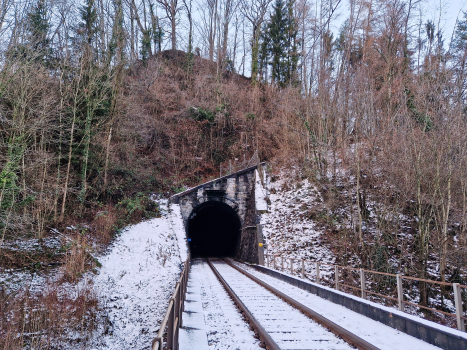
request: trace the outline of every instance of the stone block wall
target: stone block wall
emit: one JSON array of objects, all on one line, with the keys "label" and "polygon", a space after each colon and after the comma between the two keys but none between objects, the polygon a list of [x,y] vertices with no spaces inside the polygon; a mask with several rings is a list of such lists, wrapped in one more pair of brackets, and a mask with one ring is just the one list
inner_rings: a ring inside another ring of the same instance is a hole
[{"label": "stone block wall", "polygon": [[254,263],[258,262],[256,223],[255,190],[255,171],[258,166],[255,166],[224,177],[203,184],[176,195],[170,198],[170,203],[179,204],[185,227],[187,230],[187,223],[194,209],[199,205],[209,200],[220,201],[228,205],[235,210],[240,220],[242,229],[236,255],[240,259]]},{"label": "stone block wall", "polygon": [[246,208],[244,224],[242,230],[240,240],[240,245],[236,257],[242,260],[257,264],[259,260],[258,257],[258,243],[257,234],[256,217],[257,217],[255,201],[255,187],[253,181],[253,187],[251,190],[249,198],[247,202],[247,208]]}]

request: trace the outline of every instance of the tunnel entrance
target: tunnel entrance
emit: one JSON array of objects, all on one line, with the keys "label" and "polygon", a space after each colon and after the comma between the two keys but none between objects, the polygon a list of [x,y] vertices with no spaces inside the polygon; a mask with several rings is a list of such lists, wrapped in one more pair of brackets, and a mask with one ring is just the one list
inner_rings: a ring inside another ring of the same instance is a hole
[{"label": "tunnel entrance", "polygon": [[187,233],[192,257],[213,256],[226,257],[235,255],[241,232],[241,225],[240,220],[235,210],[225,203],[217,201],[207,201],[194,208],[188,220]]}]

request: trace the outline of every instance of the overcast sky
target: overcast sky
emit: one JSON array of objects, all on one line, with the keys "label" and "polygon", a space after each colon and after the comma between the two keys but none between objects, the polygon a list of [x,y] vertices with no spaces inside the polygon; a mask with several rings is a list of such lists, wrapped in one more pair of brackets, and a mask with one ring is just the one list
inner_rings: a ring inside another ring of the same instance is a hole
[{"label": "overcast sky", "polygon": [[441,26],[444,30],[444,35],[446,40],[450,41],[455,25],[457,17],[462,18],[462,11],[467,11],[466,4],[467,0],[428,0],[425,5],[423,5],[426,9],[426,15],[427,19],[431,19],[437,23],[440,13],[442,18],[441,22]]},{"label": "overcast sky", "polygon": [[[417,14],[412,17],[414,19],[418,15],[420,7],[423,17],[423,21],[432,20],[437,25],[439,24],[443,32],[444,41],[446,46],[449,45],[456,21],[457,17],[462,18],[462,11],[467,11],[467,0],[421,0],[418,5],[419,6],[416,10]],[[349,14],[348,8],[349,4],[349,0],[343,0],[341,4],[336,18],[332,23],[334,33],[337,35],[341,25],[348,18]],[[412,0],[413,4],[416,0]],[[410,0],[403,0],[408,2]]]}]

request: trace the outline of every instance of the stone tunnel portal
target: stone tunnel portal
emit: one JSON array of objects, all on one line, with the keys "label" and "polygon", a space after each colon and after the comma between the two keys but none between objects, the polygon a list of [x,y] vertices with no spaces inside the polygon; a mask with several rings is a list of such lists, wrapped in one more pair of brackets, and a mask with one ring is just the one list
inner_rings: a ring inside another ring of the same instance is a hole
[{"label": "stone tunnel portal", "polygon": [[234,256],[240,239],[241,229],[241,223],[236,211],[226,204],[219,201],[212,200],[203,203],[194,208],[187,222],[187,235],[189,240],[190,250],[193,257],[213,256],[222,257]]}]

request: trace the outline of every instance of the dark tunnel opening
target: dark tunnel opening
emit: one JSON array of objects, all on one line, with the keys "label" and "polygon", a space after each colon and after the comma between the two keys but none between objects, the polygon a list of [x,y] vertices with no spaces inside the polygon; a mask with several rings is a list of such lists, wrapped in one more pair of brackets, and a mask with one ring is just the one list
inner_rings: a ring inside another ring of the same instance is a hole
[{"label": "dark tunnel opening", "polygon": [[229,206],[223,202],[215,201],[208,201],[197,206],[192,212],[188,221],[188,228],[187,233],[192,257],[205,257],[210,256],[225,257],[234,256],[240,238],[241,226],[240,220],[236,212]]}]

